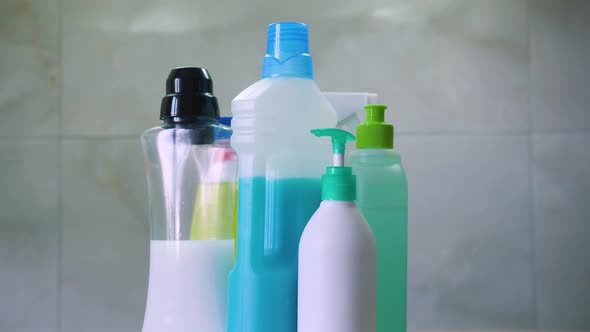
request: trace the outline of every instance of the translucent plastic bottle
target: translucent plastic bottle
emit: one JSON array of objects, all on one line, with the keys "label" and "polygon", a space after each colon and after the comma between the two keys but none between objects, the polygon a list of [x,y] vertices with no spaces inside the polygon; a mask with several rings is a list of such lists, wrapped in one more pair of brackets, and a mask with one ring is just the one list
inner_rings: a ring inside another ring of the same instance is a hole
[{"label": "translucent plastic bottle", "polygon": [[[150,263],[148,295],[142,332],[159,332],[163,331],[192,332],[196,327],[202,332],[226,332],[228,274],[234,262],[233,224],[235,204],[235,190],[224,190],[227,186],[235,188],[237,163],[234,152],[228,144],[216,138],[221,133],[228,137],[231,132],[229,127],[217,124],[219,111],[216,98],[212,94],[212,82],[207,70],[200,68],[179,68],[171,71],[166,82],[166,95],[162,101],[160,117],[163,125],[146,130],[141,137],[148,181],[150,221]],[[226,167],[220,169],[220,162],[224,162]],[[234,158],[223,158],[233,154]]]},{"label": "translucent plastic bottle", "polygon": [[241,92],[232,102],[233,132],[231,142],[239,157],[238,230],[236,264],[230,275],[228,313],[228,332],[297,332],[297,261],[299,239],[306,224],[320,203],[320,177],[324,167],[330,160],[325,151],[330,147],[328,142],[318,142],[308,133],[311,129],[321,127],[335,127],[337,114],[312,79],[312,64],[308,49],[308,33],[306,24],[288,22],[271,24],[268,28],[267,54],[264,58],[262,79]]},{"label": "translucent plastic bottle", "polygon": [[406,332],[407,250],[407,234],[408,202],[407,181],[399,153],[393,149],[393,126],[384,122],[385,105],[366,105],[366,121],[357,126],[357,149],[349,154],[349,161],[357,178],[357,205],[373,230],[377,246],[377,332]]}]

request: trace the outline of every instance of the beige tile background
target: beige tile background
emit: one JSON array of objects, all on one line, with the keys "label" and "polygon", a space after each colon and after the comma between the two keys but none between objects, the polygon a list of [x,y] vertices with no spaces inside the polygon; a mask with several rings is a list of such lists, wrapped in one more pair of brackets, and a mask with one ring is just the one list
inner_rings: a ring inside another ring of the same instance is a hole
[{"label": "beige tile background", "polygon": [[410,330],[590,329],[590,227],[588,203],[590,199],[590,64],[590,2],[582,0],[443,0],[212,1],[175,0],[165,3],[153,0],[5,0],[0,3],[0,263],[0,331],[55,332],[139,331],[142,323],[147,284],[148,234],[145,179],[138,137],[144,129],[157,125],[164,80],[172,66],[206,66],[211,72],[223,114],[229,114],[230,100],[241,90],[259,78],[267,23],[279,20],[296,20],[309,23],[316,82],[326,91],[375,91],[390,108],[387,116],[396,126],[396,144],[408,173],[410,198],[408,314]]}]

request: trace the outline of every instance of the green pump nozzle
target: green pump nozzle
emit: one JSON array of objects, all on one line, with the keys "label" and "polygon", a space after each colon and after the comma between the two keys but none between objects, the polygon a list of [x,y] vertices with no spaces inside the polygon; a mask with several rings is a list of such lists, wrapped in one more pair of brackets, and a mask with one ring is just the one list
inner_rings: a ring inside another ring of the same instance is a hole
[{"label": "green pump nozzle", "polygon": [[326,173],[322,177],[322,200],[349,201],[354,201],[356,198],[356,177],[352,173],[352,167],[344,167],[344,160],[345,146],[347,142],[351,142],[355,140],[355,136],[345,130],[334,128],[324,128],[322,129],[314,129],[310,132],[319,137],[327,136],[331,137],[333,154],[333,166],[326,167]]},{"label": "green pump nozzle", "polygon": [[323,136],[331,137],[333,154],[334,156],[334,162],[333,166],[344,166],[344,161],[345,147],[347,142],[351,142],[355,140],[355,136],[348,132],[344,130],[335,128],[325,128],[321,129],[315,129],[311,130],[311,133],[318,137],[325,137]]}]

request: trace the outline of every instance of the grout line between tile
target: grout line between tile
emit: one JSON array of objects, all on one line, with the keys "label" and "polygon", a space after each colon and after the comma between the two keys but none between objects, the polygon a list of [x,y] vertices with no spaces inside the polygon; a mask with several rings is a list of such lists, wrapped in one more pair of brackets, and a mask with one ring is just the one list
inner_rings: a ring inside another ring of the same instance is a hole
[{"label": "grout line between tile", "polygon": [[46,142],[55,142],[59,141],[60,137],[58,136],[36,136],[38,137],[32,136],[0,136],[0,142],[8,142],[17,141],[20,143],[25,143]]},{"label": "grout line between tile", "polygon": [[[77,136],[15,136],[0,136],[0,143],[12,142],[25,143],[36,143],[51,142],[55,142],[59,143],[60,141],[79,140],[126,140],[135,139],[139,140],[140,136],[139,134],[137,135],[120,135],[98,136],[87,136],[83,135]],[[59,125],[58,126],[58,130],[60,130]]]},{"label": "grout line between tile", "polygon": [[63,332],[62,311],[62,307],[63,303],[62,298],[63,255],[63,183],[62,168],[63,164],[62,160],[63,144],[61,137],[63,129],[62,119],[63,120],[62,100],[63,96],[63,62],[62,51],[63,47],[62,40],[62,0],[57,0],[57,5],[58,9],[57,16],[57,29],[58,35],[57,39],[58,71],[58,96],[57,100],[58,108],[58,132],[59,138],[57,148],[58,157],[57,160],[58,202],[58,233],[57,237],[58,247],[57,285],[56,328],[57,332]]},{"label": "grout line between tile", "polygon": [[526,28],[528,68],[527,72],[528,88],[528,108],[527,112],[528,122],[528,130],[529,132],[527,145],[528,173],[529,218],[530,226],[531,260],[531,267],[532,271],[531,275],[532,299],[532,328],[537,329],[539,325],[537,295],[537,265],[536,244],[535,205],[534,201],[535,197],[534,186],[534,145],[533,136],[535,133],[533,126],[532,83],[532,75],[533,65],[531,32],[532,26],[532,5],[531,0],[528,0],[526,4],[527,8],[527,21]]},{"label": "grout line between tile", "polygon": [[[535,131],[530,128],[523,131],[404,131],[396,132],[396,136],[417,137],[421,136],[426,137],[437,137],[478,136],[495,136],[502,137],[506,136],[551,135],[590,135],[590,130],[549,130]],[[20,143],[42,142],[86,140],[91,141],[103,140],[107,141],[112,140],[139,140],[141,134],[123,134],[119,135],[68,135],[46,136],[4,136],[0,135],[0,143],[16,141]],[[58,130],[63,130],[61,122],[58,126]],[[61,108],[58,113],[58,118],[61,118]],[[529,105],[529,118],[531,117],[530,113],[531,111]],[[529,126],[531,126],[531,119],[529,119]]]},{"label": "grout line between tile", "polygon": [[590,130],[581,129],[577,130],[572,130],[532,130],[531,133],[533,135],[586,135],[590,134]]},{"label": "grout line between tile", "polygon": [[530,121],[526,130],[508,131],[478,131],[474,130],[456,131],[396,131],[396,136],[470,136],[525,136],[530,134],[537,135],[563,135],[586,134],[590,134],[590,129],[568,130],[532,130],[532,121],[530,113],[532,108],[530,104],[527,111],[529,119],[526,121]]},{"label": "grout line between tile", "polygon": [[501,137],[508,136],[525,136],[530,133],[527,131],[477,131],[400,131],[395,133],[396,136],[423,136],[427,137],[434,136],[490,136],[497,136]]},{"label": "grout line between tile", "polygon": [[66,141],[83,140],[95,141],[99,140],[138,140],[138,142],[140,138],[140,134],[134,134],[132,135],[109,135],[103,136],[81,135],[72,135],[62,136],[61,139]]}]

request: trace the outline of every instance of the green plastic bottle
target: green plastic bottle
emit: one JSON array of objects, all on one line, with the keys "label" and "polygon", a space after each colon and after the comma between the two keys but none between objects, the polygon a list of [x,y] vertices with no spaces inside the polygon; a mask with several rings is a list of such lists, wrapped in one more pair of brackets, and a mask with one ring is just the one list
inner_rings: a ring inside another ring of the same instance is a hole
[{"label": "green plastic bottle", "polygon": [[386,123],[384,117],[385,105],[366,105],[366,121],[358,125],[356,131],[356,150],[350,153],[349,163],[357,177],[357,205],[367,220],[375,236],[377,247],[377,332],[406,332],[407,264],[407,233],[408,199],[406,174],[402,166],[400,154],[393,149],[394,133],[393,125]]}]

